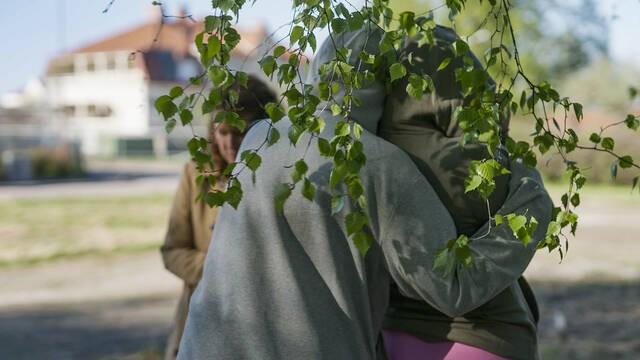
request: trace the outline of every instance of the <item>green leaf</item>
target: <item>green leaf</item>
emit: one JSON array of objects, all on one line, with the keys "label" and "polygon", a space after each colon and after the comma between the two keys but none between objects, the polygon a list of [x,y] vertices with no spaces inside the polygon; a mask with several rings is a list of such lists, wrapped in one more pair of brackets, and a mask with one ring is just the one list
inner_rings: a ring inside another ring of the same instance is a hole
[{"label": "green leaf", "polygon": [[188,125],[193,119],[193,115],[191,111],[187,109],[185,109],[180,112],[180,119],[183,126]]},{"label": "green leaf", "polygon": [[236,162],[228,164],[224,170],[223,175],[226,176],[231,176],[238,163],[234,163]]},{"label": "green leaf", "polygon": [[300,181],[304,176],[308,170],[308,166],[304,160],[300,159],[295,163],[294,168],[291,175],[293,182],[296,183]]},{"label": "green leaf", "polygon": [[180,86],[175,86],[170,90],[169,95],[170,97],[175,99],[183,94],[183,88]]},{"label": "green leaf", "polygon": [[518,232],[522,227],[524,227],[527,221],[526,217],[522,215],[517,215],[508,219],[508,222],[510,227],[514,233],[514,234]]},{"label": "green leaf", "polygon": [[165,120],[169,118],[175,114],[178,110],[177,106],[173,102],[173,100],[170,96],[164,95],[158,98],[154,103],[156,110],[164,116]]},{"label": "green leaf", "polygon": [[202,103],[201,108],[202,114],[205,115],[210,113],[214,111],[212,110],[215,110],[214,106],[212,105],[210,101],[206,100],[205,99]]},{"label": "green leaf", "polygon": [[546,236],[554,236],[559,234],[561,230],[561,226],[558,222],[554,221],[551,221],[548,226]]},{"label": "green leaf", "polygon": [[245,162],[246,166],[250,169],[255,172],[259,167],[261,164],[262,160],[260,155],[256,152],[252,150],[245,150],[241,155],[241,160]]},{"label": "green leaf", "polygon": [[578,121],[582,120],[583,116],[583,106],[579,103],[573,103],[573,107],[574,111],[577,121]]},{"label": "green leaf", "polygon": [[304,129],[298,126],[294,125],[293,125],[289,127],[288,135],[289,141],[290,139],[291,144],[296,145],[300,137],[304,132]]},{"label": "green leaf", "polygon": [[339,34],[345,31],[348,25],[346,20],[339,18],[335,18],[331,20],[331,27],[333,31],[335,34]]},{"label": "green leaf", "polygon": [[344,196],[342,195],[337,195],[332,197],[331,202],[331,214],[332,216],[337,214],[343,210],[344,206]]},{"label": "green leaf", "polygon": [[241,71],[237,71],[235,75],[236,81],[239,84],[243,87],[246,88],[248,85],[248,74],[245,72]]},{"label": "green leaf", "polygon": [[354,133],[354,135],[355,139],[359,140],[361,137],[363,129],[361,125],[357,123],[354,123],[354,129],[353,127]]},{"label": "green leaf", "polygon": [[592,133],[590,136],[589,140],[594,143],[596,144],[600,143],[601,139],[600,135],[596,133]]},{"label": "green leaf", "polygon": [[207,55],[210,59],[217,55],[220,51],[221,47],[221,43],[220,39],[216,36],[211,36],[208,38],[207,51]]},{"label": "green leaf", "polygon": [[373,240],[370,234],[369,234],[365,231],[358,231],[353,237],[353,241],[360,254],[364,257],[373,242]]},{"label": "green leaf", "polygon": [[422,77],[415,74],[411,74],[406,88],[407,94],[417,99],[419,99],[423,96],[424,92],[429,90],[431,86],[431,78],[427,76]]},{"label": "green leaf", "polygon": [[300,26],[297,25],[292,28],[290,36],[290,43],[293,44],[297,42],[301,39],[304,33],[304,28]]},{"label": "green leaf", "polygon": [[440,64],[437,69],[437,71],[440,71],[444,69],[450,64],[451,60],[452,59],[448,57],[444,59],[443,60]]},{"label": "green leaf", "polygon": [[533,168],[536,167],[537,163],[537,159],[536,155],[533,151],[529,151],[523,156],[523,160],[524,164],[528,166]]},{"label": "green leaf", "polygon": [[209,92],[208,101],[210,102],[213,107],[220,105],[222,102],[223,95],[222,93],[222,89],[218,88],[214,88]]},{"label": "green leaf", "polygon": [[347,121],[340,121],[336,124],[335,131],[335,135],[338,136],[346,136],[350,134],[350,127]]},{"label": "green leaf", "polygon": [[605,137],[604,139],[603,137],[601,144],[603,148],[609,150],[613,150],[614,148],[615,142],[613,138],[609,137]]},{"label": "green leaf", "polygon": [[354,12],[352,17],[348,19],[349,25],[349,30],[354,31],[362,28],[364,21],[363,16],[358,12]]},{"label": "green leaf", "polygon": [[302,191],[302,195],[309,200],[312,201],[314,200],[316,192],[316,188],[315,187],[310,181],[308,178],[305,178],[303,185]]},{"label": "green leaf", "polygon": [[367,217],[361,212],[355,212],[349,213],[346,217],[346,221],[347,233],[349,236],[363,229],[363,228],[367,223]]},{"label": "green leaf", "polygon": [[348,188],[348,192],[350,196],[350,197],[354,199],[359,197],[364,194],[364,189],[360,181],[357,178],[350,181],[349,180]]},{"label": "green leaf", "polygon": [[332,113],[334,116],[338,116],[342,111],[342,109],[340,105],[335,103],[333,104],[332,104],[330,108],[331,108]]},{"label": "green leaf", "polygon": [[200,143],[198,139],[196,138],[192,138],[188,141],[187,146],[187,147],[191,155],[194,155],[200,147]]},{"label": "green leaf", "polygon": [[467,43],[462,40],[458,39],[453,44],[454,55],[458,57],[463,55],[469,51],[469,47]]},{"label": "green leaf", "polygon": [[332,149],[330,144],[329,141],[323,138],[318,138],[318,148],[321,155],[327,157],[332,156]]},{"label": "green leaf", "polygon": [[211,207],[218,207],[222,206],[225,202],[226,196],[225,192],[221,191],[210,191],[212,192],[207,192],[205,199],[206,203]]},{"label": "green leaf", "polygon": [[230,205],[236,210],[242,198],[242,194],[243,194],[239,181],[235,178],[234,181],[231,187],[227,189],[225,198],[226,202]]},{"label": "green leaf", "polygon": [[444,272],[447,273],[445,269],[449,268],[448,267],[448,263],[450,262],[449,249],[445,247],[437,251],[434,261],[433,266],[433,270],[443,269]]},{"label": "green leaf", "polygon": [[614,161],[611,165],[610,170],[611,176],[614,180],[617,176],[618,164],[615,162]]},{"label": "green leaf", "polygon": [[273,55],[275,58],[279,58],[280,57],[286,52],[286,48],[284,46],[280,45],[273,50]]},{"label": "green leaf", "polygon": [[475,175],[470,178],[472,179],[465,179],[465,193],[467,193],[476,189],[482,184],[482,177],[478,175]]},{"label": "green leaf", "polygon": [[238,32],[232,27],[226,27],[225,31],[224,40],[225,44],[230,48],[234,48],[239,42],[241,38]]},{"label": "green leaf", "polygon": [[234,112],[225,112],[224,115],[224,123],[228,124],[236,128],[241,132],[243,133],[246,128],[246,122],[240,118],[238,114]]},{"label": "green leaf", "polygon": [[389,70],[390,76],[390,81],[392,82],[398,79],[403,78],[406,74],[406,68],[400,63],[395,63],[390,66]]},{"label": "green leaf", "polygon": [[267,146],[271,146],[278,142],[278,141],[280,138],[280,134],[278,130],[276,128],[272,127],[269,132],[268,140],[267,144],[269,145]]},{"label": "green leaf", "polygon": [[348,170],[347,166],[343,165],[338,165],[333,168],[330,175],[330,186],[331,188],[335,188],[338,184],[345,176]]},{"label": "green leaf", "polygon": [[272,56],[267,56],[262,59],[258,61],[263,71],[267,76],[271,76],[277,67],[276,59]]},{"label": "green leaf", "polygon": [[626,126],[630,129],[634,130],[638,130],[638,129],[640,126],[640,119],[637,117],[631,114],[630,114],[626,116],[625,122]]},{"label": "green leaf", "polygon": [[504,221],[504,217],[502,215],[498,214],[497,213],[494,217],[495,222],[496,226],[501,225]]},{"label": "green leaf", "polygon": [[219,23],[219,19],[217,17],[209,15],[211,16],[205,16],[205,32],[210,33],[214,31],[216,27],[217,23]]},{"label": "green leaf", "polygon": [[281,214],[283,213],[284,209],[284,205],[287,200],[291,194],[291,186],[288,184],[279,184],[276,188],[274,197],[276,210]]},{"label": "green leaf", "polygon": [[308,131],[315,134],[320,134],[324,129],[326,125],[326,123],[323,119],[318,117],[314,117],[312,122],[311,123],[308,128]]},{"label": "green leaf", "polygon": [[316,52],[317,46],[317,41],[315,36],[311,31],[308,36],[307,38],[308,42],[311,47],[313,52]]},{"label": "green leaf", "polygon": [[521,109],[525,109],[525,106],[527,102],[527,95],[525,90],[523,90],[521,94],[520,101],[520,103],[519,104]]},{"label": "green leaf", "polygon": [[623,168],[630,168],[633,164],[633,160],[631,156],[627,155],[626,156],[622,156],[619,161],[620,167]]},{"label": "green leaf", "polygon": [[464,266],[468,266],[471,265],[473,259],[471,250],[468,245],[464,246],[456,247],[455,252],[456,259],[460,264],[461,262]]},{"label": "green leaf", "polygon": [[216,66],[211,68],[208,72],[208,76],[209,78],[215,86],[221,86],[222,84],[226,82],[228,74],[226,70],[226,69]]},{"label": "green leaf", "polygon": [[265,111],[274,124],[275,123],[284,117],[285,114],[281,107],[275,103],[271,102],[270,102],[265,105]]},{"label": "green leaf", "polygon": [[573,194],[570,200],[571,204],[575,207],[579,206],[580,204],[580,195],[578,193],[574,193],[576,194]]},{"label": "green leaf", "polygon": [[194,40],[194,42],[198,51],[201,52],[202,52],[203,44],[204,32],[199,32],[196,36]]},{"label": "green leaf", "polygon": [[176,125],[176,120],[174,119],[170,119],[165,122],[165,126],[164,127],[167,134],[171,133],[175,127]]}]

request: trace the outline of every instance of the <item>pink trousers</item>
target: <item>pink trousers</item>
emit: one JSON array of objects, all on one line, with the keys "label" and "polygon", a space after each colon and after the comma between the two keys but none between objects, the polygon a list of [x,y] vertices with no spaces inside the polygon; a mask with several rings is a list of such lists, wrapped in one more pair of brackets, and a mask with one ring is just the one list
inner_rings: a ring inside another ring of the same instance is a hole
[{"label": "pink trousers", "polygon": [[478,348],[455,342],[425,342],[415,337],[405,333],[392,331],[383,331],[384,344],[387,354],[389,360],[509,360]]}]

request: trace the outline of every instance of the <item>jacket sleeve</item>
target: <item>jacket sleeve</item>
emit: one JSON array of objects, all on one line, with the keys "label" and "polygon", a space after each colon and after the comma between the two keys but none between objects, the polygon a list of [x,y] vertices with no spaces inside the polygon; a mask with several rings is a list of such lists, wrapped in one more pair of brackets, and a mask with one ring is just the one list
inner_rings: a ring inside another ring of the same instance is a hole
[{"label": "jacket sleeve", "polygon": [[[460,316],[484,304],[513,283],[520,277],[533,257],[537,245],[545,236],[547,227],[551,219],[553,204],[542,183],[541,178],[537,171],[513,161],[508,197],[498,213],[503,214],[516,213],[535,217],[539,224],[530,243],[526,246],[514,236],[510,228],[505,225],[490,227],[488,222],[471,237],[469,245],[473,255],[473,263],[469,266],[459,265],[446,275],[439,269],[433,271],[433,264],[438,250],[444,247],[449,238],[442,237],[442,232],[435,232],[431,230],[434,226],[432,218],[416,218],[415,212],[411,213],[407,206],[399,206],[394,212],[387,232],[383,234],[382,242],[390,274],[406,296],[425,301],[450,317]],[[407,202],[411,202],[411,193],[405,191],[402,195]],[[401,224],[411,224],[411,229],[405,229]]]},{"label": "jacket sleeve", "polygon": [[192,186],[193,182],[190,175],[188,163],[184,168],[177,191],[175,195],[170,214],[169,222],[164,243],[161,248],[162,259],[167,270],[168,270],[190,285],[195,286],[200,279],[202,275],[204,260],[206,254],[196,249],[195,244],[191,218],[192,215],[191,210],[194,199]]}]

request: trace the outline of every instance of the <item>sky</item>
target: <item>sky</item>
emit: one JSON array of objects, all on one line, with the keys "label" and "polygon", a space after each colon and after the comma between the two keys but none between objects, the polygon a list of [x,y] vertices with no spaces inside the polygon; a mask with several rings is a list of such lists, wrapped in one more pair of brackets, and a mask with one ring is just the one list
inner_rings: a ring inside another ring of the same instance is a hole
[{"label": "sky", "polygon": [[[145,22],[149,17],[151,7],[151,0],[114,0],[107,13],[103,12],[112,0],[2,0],[0,6],[0,36],[3,47],[0,57],[0,67],[2,75],[0,79],[0,93],[21,89],[28,80],[41,76],[49,59],[58,54],[117,33]],[[614,60],[632,64],[640,64],[640,47],[636,46],[640,35],[640,0],[602,0],[598,2],[603,14],[611,21],[610,34],[611,55]],[[265,23],[268,29],[274,30],[290,20],[291,0],[257,0],[254,5],[248,0],[248,5],[241,13],[239,26],[251,26],[257,22]],[[176,14],[181,5],[186,5],[188,13],[200,18],[210,12],[211,0],[163,0],[167,14]],[[322,40],[321,34],[318,38],[320,44]]]}]

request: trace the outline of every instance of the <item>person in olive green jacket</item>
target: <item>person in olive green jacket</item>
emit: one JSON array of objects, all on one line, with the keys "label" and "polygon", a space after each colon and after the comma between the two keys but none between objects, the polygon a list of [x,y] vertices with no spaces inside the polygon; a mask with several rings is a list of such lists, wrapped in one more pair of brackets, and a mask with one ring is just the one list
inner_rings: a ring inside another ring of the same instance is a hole
[{"label": "person in olive green jacket", "polygon": [[[471,51],[466,51],[467,63],[452,54],[451,46],[458,38],[453,30],[439,26],[434,29],[435,46],[420,45],[415,41],[409,41],[399,52],[399,57],[404,60],[409,52],[413,54],[413,61],[402,61],[409,71],[430,76],[436,89],[420,99],[414,99],[406,94],[407,80],[395,82],[386,100],[384,113],[378,128],[379,136],[406,151],[436,192],[455,222],[457,233],[467,235],[473,243],[473,234],[500,210],[508,196],[510,175],[503,175],[496,177],[496,187],[488,203],[475,194],[465,192],[465,181],[471,161],[490,157],[485,145],[474,140],[460,146],[463,134],[461,116],[456,116],[457,106],[464,106],[474,94],[464,94],[459,82],[463,77],[472,77],[475,83],[483,84],[487,93],[495,93],[495,84]],[[453,355],[456,346],[478,348],[473,355],[464,355],[464,359],[506,358],[520,360],[534,360],[538,357],[537,334],[538,310],[534,294],[524,278],[520,276],[513,278],[512,283],[487,302],[462,315],[451,317],[424,301],[406,295],[396,286],[392,286],[389,306],[385,320],[385,341],[390,360],[417,359],[413,354],[407,355],[407,346],[415,337],[430,347],[420,359],[438,360],[461,358]],[[504,143],[508,129],[508,115],[502,113],[494,120],[499,121],[500,135]],[[506,169],[511,163],[506,152],[499,147],[496,158]],[[438,68],[445,58],[452,58],[451,63],[444,69]],[[531,257],[536,249],[531,248]],[[444,351],[438,351],[439,345]]]},{"label": "person in olive green jacket", "polygon": [[[199,172],[194,161],[190,161],[184,165],[177,191],[174,198],[164,243],[160,249],[165,268],[184,281],[184,287],[178,303],[173,328],[168,340],[164,359],[175,359],[177,354],[188,312],[190,298],[202,276],[204,260],[211,240],[212,231],[217,214],[217,208],[211,208],[203,201],[196,201],[197,196],[203,191],[211,189],[223,189],[227,181],[223,178],[216,184],[209,184],[205,181],[200,187],[195,183]],[[247,123],[247,129],[254,121],[268,117],[263,108],[266,103],[276,101],[276,95],[265,83],[250,75],[246,88],[236,85],[231,88],[238,93],[237,112]],[[215,169],[225,169],[228,164],[235,161],[237,152],[244,134],[236,128],[224,123],[217,124],[212,120],[209,127],[210,148]],[[227,90],[225,98],[230,94]]]}]

